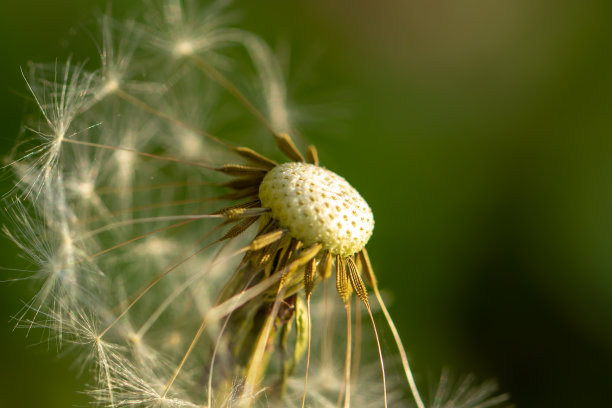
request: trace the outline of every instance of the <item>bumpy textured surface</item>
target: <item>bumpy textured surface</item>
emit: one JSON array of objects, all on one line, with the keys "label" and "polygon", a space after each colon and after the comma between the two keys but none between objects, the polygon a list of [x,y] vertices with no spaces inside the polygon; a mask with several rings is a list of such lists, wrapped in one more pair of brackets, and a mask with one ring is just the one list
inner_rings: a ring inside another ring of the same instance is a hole
[{"label": "bumpy textured surface", "polygon": [[360,251],[367,243],[373,231],[374,225],[373,215],[367,203],[353,187],[343,178],[328,170],[311,164],[292,162],[278,165],[267,173],[260,186],[259,195],[263,207],[270,208],[272,217],[278,221],[282,227],[287,228],[293,237],[300,240],[307,246],[318,243],[335,255],[348,256]]}]

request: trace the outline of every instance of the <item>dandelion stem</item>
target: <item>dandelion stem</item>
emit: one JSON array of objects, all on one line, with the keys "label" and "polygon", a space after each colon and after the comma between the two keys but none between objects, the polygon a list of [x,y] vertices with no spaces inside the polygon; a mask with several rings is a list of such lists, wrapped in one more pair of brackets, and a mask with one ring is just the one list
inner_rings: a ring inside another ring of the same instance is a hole
[{"label": "dandelion stem", "polygon": [[307,352],[306,369],[304,381],[302,404],[301,408],[304,408],[307,390],[310,361],[311,347],[311,300],[311,296],[314,286],[314,276],[316,264],[316,261],[313,257],[306,266],[304,277],[304,284],[306,297],[307,313]]},{"label": "dandelion stem", "polygon": [[202,58],[196,55],[191,55],[191,58],[200,69],[223,87],[250,111],[273,135],[278,135],[271,124],[257,108],[240,92],[232,82],[227,79],[224,75],[204,61]]},{"label": "dandelion stem", "polygon": [[175,371],[170,379],[167,383],[161,398],[165,399],[168,393],[174,382],[192,351],[208,323],[208,321],[205,316],[196,333],[189,347]]},{"label": "dandelion stem", "polygon": [[79,240],[84,240],[99,234],[119,227],[131,225],[167,221],[186,220],[215,219],[226,218],[222,215],[214,214],[204,214],[202,215],[177,215],[167,216],[149,217],[125,220],[106,225],[97,229],[93,230],[86,234],[79,236]]},{"label": "dandelion stem", "polygon": [[362,327],[361,306],[360,304],[361,300],[356,295],[354,305],[355,309],[354,313],[355,315],[355,319],[354,342],[355,346],[353,352],[352,361],[352,365],[351,380],[356,383],[358,376],[359,372],[359,368],[361,357],[362,331]]},{"label": "dandelion stem", "polygon": [[311,346],[311,312],[310,295],[307,295],[307,301],[306,299],[307,307],[307,355],[304,384],[302,403],[301,407],[304,408],[305,404],[307,389],[310,362]]},{"label": "dandelion stem", "polygon": [[409,385],[418,408],[426,408],[421,398],[412,373],[404,347],[396,327],[384,303],[377,287],[375,286],[373,290],[394,337],[396,343],[400,354],[400,356]]},{"label": "dandelion stem", "polygon": [[244,393],[255,393],[255,388],[259,382],[265,366],[264,357],[266,347],[268,344],[269,337],[279,312],[281,301],[283,300],[286,290],[285,286],[281,285],[278,290],[276,296],[272,309],[267,318],[264,326],[260,334],[256,345],[250,360],[246,376]]},{"label": "dandelion stem", "polygon": [[366,249],[365,248],[359,253],[362,263],[362,267],[366,278],[372,287],[376,297],[394,337],[394,339],[398,348],[406,377],[408,381],[410,388],[418,408],[426,408],[421,398],[409,364],[407,356],[402,342],[396,327],[388,311],[379,291],[377,281]]},{"label": "dandelion stem", "polygon": [[205,315],[199,328],[181,362],[166,385],[162,398],[165,398],[171,387],[200,337],[206,325],[211,322],[220,319],[238,308],[255,297],[259,296],[269,288],[280,280],[282,274],[278,273],[268,278],[230,298],[224,302],[210,309]]},{"label": "dandelion stem", "polygon": [[[123,208],[119,210],[108,213],[106,216],[114,216],[142,211],[151,209],[167,207],[180,206],[185,205],[205,202],[209,201],[214,200],[214,198],[204,197],[206,198],[201,198],[180,200],[167,202],[160,202],[129,208]],[[104,216],[94,216],[96,217],[91,217],[81,220],[82,223],[88,223],[97,221]],[[209,218],[213,218],[212,216]]]},{"label": "dandelion stem", "polygon": [[210,366],[209,371],[207,387],[207,407],[212,407],[212,401],[213,393],[212,386],[213,378],[213,374],[216,358],[221,340],[227,326],[231,317],[231,312],[225,319],[223,324],[216,339],[214,348],[212,353]]},{"label": "dandelion stem", "polygon": [[351,394],[351,372],[352,340],[351,324],[352,318],[351,310],[350,301],[345,303],[346,318],[347,324],[347,334],[346,353],[345,357],[344,380],[343,378],[344,386],[344,393],[340,392],[338,403],[339,408],[341,403],[344,396],[344,408],[350,408]]},{"label": "dandelion stem", "polygon": [[333,352],[333,345],[332,343],[333,339],[330,333],[332,333],[335,321],[335,310],[330,305],[330,299],[329,280],[325,279],[323,282],[323,320],[324,318],[323,327],[323,331],[324,335],[321,341],[322,342],[321,349],[321,361],[326,362],[332,361]]},{"label": "dandelion stem", "polygon": [[[153,325],[166,308],[170,306],[173,301],[185,290],[204,275],[209,269],[204,269],[193,275],[178,287],[172,291],[147,319],[143,325],[140,328],[136,334],[137,338],[142,338]],[[184,263],[198,254],[209,248],[217,242],[214,242],[205,246],[184,259],[182,262]],[[204,241],[210,234],[207,234],[198,241],[198,244]]]},{"label": "dandelion stem", "polygon": [[192,258],[199,253],[207,249],[219,241],[216,241],[203,247],[194,252],[187,257],[181,260],[170,267],[165,271],[157,276],[152,280],[142,289],[138,293],[129,304],[128,306],[121,311],[118,316],[114,319],[112,323],[103,330],[99,336],[100,337],[104,336],[133,306],[153,287],[162,279],[166,276],[171,272]]},{"label": "dandelion stem", "polygon": [[384,362],[379,337],[372,313],[370,307],[366,307],[367,310],[372,323],[372,325],[374,332],[378,350],[381,367],[382,378],[384,395],[384,407],[387,408],[388,404],[387,398],[386,383],[386,377],[385,373]]},{"label": "dandelion stem", "polygon": [[138,151],[134,149],[127,148],[115,146],[106,145],[102,144],[71,139],[63,139],[63,142],[68,143],[93,147],[111,150],[128,152],[145,157],[167,161],[175,162],[188,165],[199,167],[211,170],[216,170],[216,167],[210,166],[200,162],[189,161],[172,157],[159,155]]},{"label": "dandelion stem", "polygon": [[169,122],[192,131],[213,141],[233,151],[236,148],[225,142],[213,135],[205,131],[187,123],[170,115],[160,111],[138,98],[118,88],[115,92],[116,95],[133,105],[141,109]]},{"label": "dandelion stem", "polygon": [[[225,222],[216,226],[204,234],[193,246],[197,246],[201,244],[201,243],[212,235],[225,225]],[[134,298],[136,296],[148,286],[152,282],[160,277],[165,271],[153,277],[149,282],[148,282],[134,295],[130,296],[129,304]],[[185,250],[180,255],[176,257],[169,263],[168,268],[172,265],[178,260],[184,259],[185,254],[189,251]],[[118,310],[122,310],[122,308],[128,306],[124,304],[121,304],[112,311],[116,313]]]},{"label": "dandelion stem", "polygon": [[185,187],[194,186],[206,186],[210,185],[215,186],[221,186],[221,184],[217,183],[202,181],[198,181],[196,182],[181,182],[167,183],[144,185],[139,185],[128,187],[99,187],[94,190],[94,192],[101,195],[104,194],[111,194],[124,193],[127,191],[133,192],[140,191],[152,190],[157,189]]},{"label": "dandelion stem", "polygon": [[111,247],[105,249],[93,254],[82,258],[74,262],[75,265],[81,262],[89,261],[95,258],[111,251],[119,248],[134,242],[145,238],[156,233],[164,231],[170,229],[179,227],[195,221],[195,220],[188,220],[160,228],[154,230],[130,239],[122,242]]}]

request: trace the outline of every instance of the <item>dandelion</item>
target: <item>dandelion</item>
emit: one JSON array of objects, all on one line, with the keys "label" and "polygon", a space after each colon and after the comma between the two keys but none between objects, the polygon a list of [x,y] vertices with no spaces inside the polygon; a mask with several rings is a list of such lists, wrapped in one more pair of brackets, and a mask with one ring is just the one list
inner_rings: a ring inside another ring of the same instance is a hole
[{"label": "dandelion", "polygon": [[[89,392],[98,405],[114,407],[344,406],[424,406],[400,338],[385,306],[365,247],[374,230],[374,217],[366,201],[344,178],[321,166],[315,146],[298,149],[281,68],[269,47],[256,35],[228,25],[234,20],[222,1],[202,11],[193,3],[168,0],[154,4],[143,19],[120,24],[106,15],[102,20],[101,68],[90,72],[76,64],[31,65],[25,77],[38,111],[27,120],[26,137],[16,149],[13,168],[18,180],[7,207],[13,221],[4,229],[35,264],[42,287],[18,318],[28,328],[50,328],[60,341],[83,350],[82,367],[95,373]],[[433,399],[432,407],[494,406],[505,403],[507,396],[494,396],[489,387],[475,389],[465,382],[455,394],[442,387]],[[373,312],[380,308],[396,344],[410,394],[404,396],[397,378],[388,378]],[[362,328],[361,308],[367,312],[379,368],[360,349],[368,340]],[[247,146],[261,140],[262,128],[281,154],[264,155]],[[366,283],[377,301],[372,305]]]}]

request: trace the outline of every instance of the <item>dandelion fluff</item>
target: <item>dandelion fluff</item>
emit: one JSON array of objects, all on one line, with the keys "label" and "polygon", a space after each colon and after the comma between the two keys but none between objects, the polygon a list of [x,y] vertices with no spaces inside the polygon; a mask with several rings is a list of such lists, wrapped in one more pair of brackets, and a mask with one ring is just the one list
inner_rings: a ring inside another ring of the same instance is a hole
[{"label": "dandelion fluff", "polygon": [[[196,2],[169,0],[150,3],[142,18],[119,23],[107,15],[101,19],[100,67],[90,71],[70,61],[64,64],[32,64],[24,74],[35,110],[26,120],[24,138],[16,148],[12,166],[17,184],[5,206],[11,217],[4,229],[33,264],[40,291],[20,314],[21,326],[50,329],[60,346],[72,345],[81,351],[80,366],[93,376],[88,392],[96,405],[111,407],[226,407],[239,406],[314,407],[425,406],[416,386],[403,347],[381,297],[365,247],[374,229],[373,215],[365,200],[346,180],[321,166],[315,147],[298,148],[282,70],[271,49],[258,36],[231,25],[236,19],[223,0],[201,9]],[[397,375],[387,376],[383,359],[396,359],[380,344],[373,314],[379,305],[371,302],[368,291],[372,289],[395,337],[408,386]],[[454,394],[439,391],[431,407],[495,406],[507,400],[493,395],[486,386],[470,393],[471,381]],[[271,155],[254,151],[253,135],[263,134],[277,146]],[[361,319],[362,307],[370,319]],[[363,322],[373,330],[362,330]]]}]

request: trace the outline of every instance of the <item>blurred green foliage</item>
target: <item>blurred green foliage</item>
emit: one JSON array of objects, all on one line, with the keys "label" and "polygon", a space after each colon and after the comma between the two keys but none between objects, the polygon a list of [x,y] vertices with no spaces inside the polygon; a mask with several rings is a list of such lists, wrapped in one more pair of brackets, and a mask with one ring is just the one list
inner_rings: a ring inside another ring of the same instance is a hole
[{"label": "blurred green foliage", "polygon": [[[323,164],[348,178],[371,204],[377,225],[369,247],[377,273],[392,302],[392,311],[421,379],[435,377],[446,364],[459,373],[474,372],[482,379],[495,376],[519,407],[608,406],[612,359],[612,92],[611,3],[607,1],[492,2],[476,0],[352,2],[347,0],[290,2],[268,0],[256,2],[236,1],[245,27],[263,35],[274,47],[290,46],[292,67],[289,85],[297,102],[305,101],[310,120],[303,135],[318,146]],[[73,59],[96,61],[96,16],[107,10],[121,16],[137,2],[58,0],[4,0],[0,8],[2,154],[9,151],[19,130],[27,90],[18,68],[31,60],[39,62]],[[87,402],[76,390],[83,390],[86,379],[70,368],[72,357],[57,358],[55,342],[47,342],[47,333],[14,331],[10,318],[33,293],[33,284],[21,281],[1,284],[0,377],[0,407],[64,407]],[[2,239],[2,267],[26,267],[10,243]],[[2,192],[9,189],[13,180],[4,177]],[[23,275],[2,271],[6,280]]]}]

